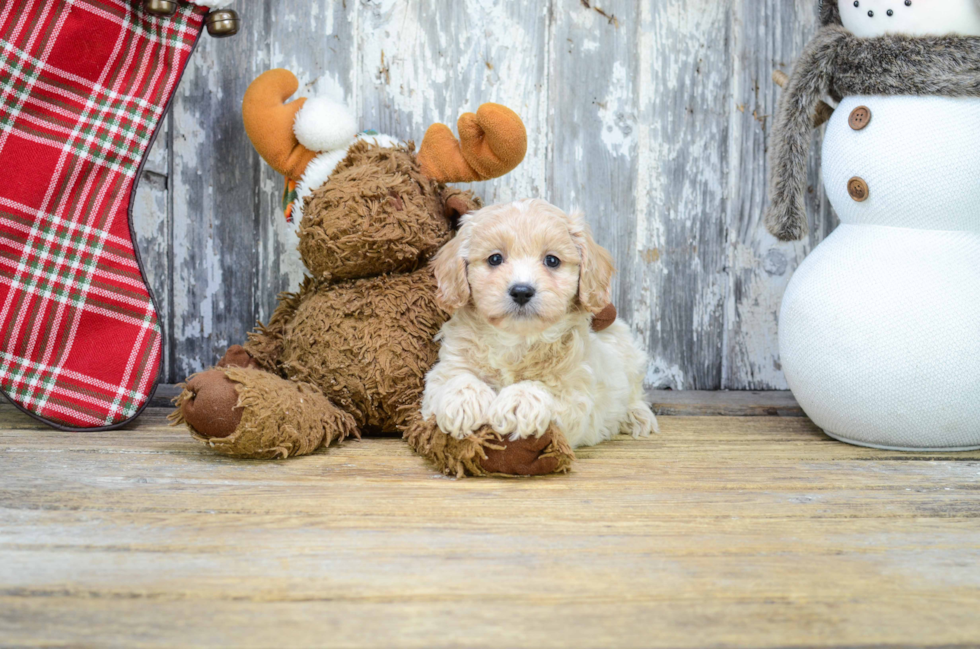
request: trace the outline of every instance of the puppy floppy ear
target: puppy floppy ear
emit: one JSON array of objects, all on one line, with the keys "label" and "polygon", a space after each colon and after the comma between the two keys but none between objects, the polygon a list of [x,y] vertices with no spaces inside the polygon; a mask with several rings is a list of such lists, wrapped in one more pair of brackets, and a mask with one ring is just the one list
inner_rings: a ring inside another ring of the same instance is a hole
[{"label": "puppy floppy ear", "polygon": [[593,313],[599,313],[611,303],[612,278],[615,270],[611,254],[595,242],[589,226],[580,212],[569,216],[569,231],[579,251],[581,258],[579,277],[579,301],[585,309]]},{"label": "puppy floppy ear", "polygon": [[455,237],[441,248],[432,261],[434,272],[438,287],[437,300],[442,307],[449,311],[453,311],[466,305],[470,298],[470,289],[467,276],[467,263],[465,256],[469,232],[469,228],[464,224]]}]

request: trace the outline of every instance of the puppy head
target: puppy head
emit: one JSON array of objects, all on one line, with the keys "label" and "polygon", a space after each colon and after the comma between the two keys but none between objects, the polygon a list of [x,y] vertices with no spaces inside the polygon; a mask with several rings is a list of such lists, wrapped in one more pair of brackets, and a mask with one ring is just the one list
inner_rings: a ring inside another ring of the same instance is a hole
[{"label": "puppy head", "polygon": [[595,242],[582,214],[568,215],[544,201],[535,199],[488,207],[465,216],[458,235],[440,251],[433,263],[439,290],[439,302],[448,309],[472,308],[489,323],[501,330],[524,335],[542,332],[576,310],[598,313],[610,302],[611,282],[614,270],[610,254]]}]

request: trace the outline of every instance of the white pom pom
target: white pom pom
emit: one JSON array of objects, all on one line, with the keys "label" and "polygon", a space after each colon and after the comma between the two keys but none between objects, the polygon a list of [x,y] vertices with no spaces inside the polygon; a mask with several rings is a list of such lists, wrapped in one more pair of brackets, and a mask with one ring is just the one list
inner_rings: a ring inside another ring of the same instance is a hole
[{"label": "white pom pom", "polygon": [[308,99],[297,115],[294,124],[294,133],[301,144],[311,150],[320,152],[346,148],[357,133],[356,121],[345,105],[327,98],[320,97]]}]

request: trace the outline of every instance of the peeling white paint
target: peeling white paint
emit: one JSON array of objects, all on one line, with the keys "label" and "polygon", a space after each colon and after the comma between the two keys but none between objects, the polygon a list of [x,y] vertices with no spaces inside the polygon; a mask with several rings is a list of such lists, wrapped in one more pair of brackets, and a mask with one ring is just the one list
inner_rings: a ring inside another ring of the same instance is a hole
[{"label": "peeling white paint", "polygon": [[683,390],[688,389],[686,384],[683,370],[677,365],[668,365],[659,359],[651,359],[644,382],[646,386],[656,389],[666,389]]},{"label": "peeling white paint", "polygon": [[632,111],[632,86],[627,77],[628,70],[622,62],[616,61],[613,66],[608,92],[599,108],[599,117],[602,124],[601,137],[602,141],[611,154],[621,156],[632,156],[635,144],[636,118]]}]

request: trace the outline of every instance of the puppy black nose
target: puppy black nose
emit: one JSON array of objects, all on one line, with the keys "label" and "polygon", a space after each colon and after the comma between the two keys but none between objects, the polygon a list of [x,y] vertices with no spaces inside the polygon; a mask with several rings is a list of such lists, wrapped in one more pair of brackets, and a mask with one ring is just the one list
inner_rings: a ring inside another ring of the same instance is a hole
[{"label": "puppy black nose", "polygon": [[524,284],[512,286],[509,291],[511,297],[517,304],[522,306],[527,304],[535,295],[535,291],[534,287]]}]

